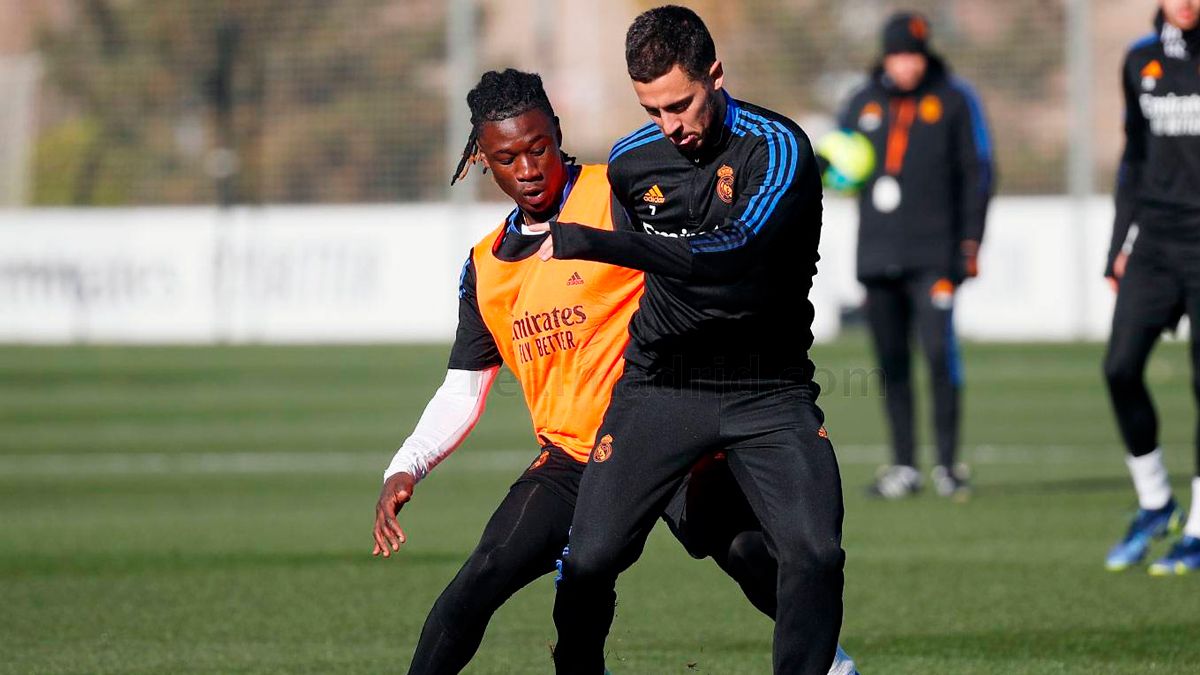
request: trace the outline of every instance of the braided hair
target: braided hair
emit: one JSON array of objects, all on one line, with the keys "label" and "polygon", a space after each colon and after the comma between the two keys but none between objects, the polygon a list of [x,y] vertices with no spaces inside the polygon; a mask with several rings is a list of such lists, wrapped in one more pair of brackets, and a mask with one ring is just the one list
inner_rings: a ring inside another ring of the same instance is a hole
[{"label": "braided hair", "polygon": [[[490,71],[484,73],[479,82],[468,94],[466,98],[471,114],[472,129],[458,165],[450,181],[451,185],[466,177],[471,167],[479,160],[481,153],[478,144],[479,131],[483,123],[509,119],[534,109],[541,110],[558,125],[558,120],[543,86],[541,77],[534,73],[528,73],[509,68],[502,72]],[[563,160],[568,163],[575,163],[575,158],[560,150]]]}]

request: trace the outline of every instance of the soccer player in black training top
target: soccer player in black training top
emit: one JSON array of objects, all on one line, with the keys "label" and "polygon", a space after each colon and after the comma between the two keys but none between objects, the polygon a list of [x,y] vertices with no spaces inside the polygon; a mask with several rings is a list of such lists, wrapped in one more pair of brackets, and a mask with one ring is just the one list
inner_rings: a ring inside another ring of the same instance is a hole
[{"label": "soccer player in black training top", "polygon": [[931,475],[938,494],[963,501],[969,494],[965,467],[957,465],[962,369],[952,320],[957,285],[977,273],[976,259],[983,233],[993,180],[991,145],[981,103],[968,84],[952,75],[942,59],[928,49],[929,24],[922,15],[904,12],[893,15],[882,29],[883,56],[864,85],[852,95],[839,116],[840,127],[864,134],[876,149],[876,169],[860,193],[857,275],[866,288],[866,311],[875,351],[886,382],[885,406],[891,433],[894,463],[881,469],[867,493],[877,497],[898,498],[913,494],[921,488],[921,476],[916,467],[910,338],[915,328],[929,363],[937,444],[937,463]]},{"label": "soccer player in black training top", "polygon": [[636,560],[654,523],[689,468],[705,453],[727,449],[729,466],[764,528],[767,544],[778,563],[774,672],[823,675],[832,664],[841,623],[844,553],[840,545],[843,508],[839,469],[825,430],[809,355],[813,307],[806,297],[815,274],[821,222],[821,184],[809,140],[794,122],[773,112],[733,99],[723,89],[723,70],[707,27],[692,10],[668,5],[641,14],[628,29],[626,62],[639,101],[653,121],[615,144],[609,159],[609,181],[630,226],[624,231],[600,232],[564,222],[551,222],[552,237],[542,256],[601,261],[646,271],[646,292],[631,323],[626,371],[617,384],[580,490],[554,611],[559,636],[554,655],[559,674],[598,675],[604,671],[604,643],[613,618],[616,576]]},{"label": "soccer player in black training top", "polygon": [[[629,322],[643,287],[641,272],[608,265],[570,261],[544,264],[535,257],[546,234],[526,234],[524,223],[543,221],[558,213],[592,227],[611,228],[610,190],[603,165],[578,166],[563,152],[558,121],[539,75],[510,70],[486,72],[467,96],[473,129],[452,182],[466,175],[477,160],[490,169],[496,183],[517,205],[503,223],[472,248],[460,278],[458,327],[446,378],[388,468],[376,509],[374,554],[389,557],[405,540],[396,515],[412,498],[418,481],[455,450],[482,414],[489,391],[502,361],[511,369],[523,391],[541,448],[490,517],[477,547],[435,603],[426,620],[408,671],[411,675],[449,675],[465,668],[477,651],[492,614],[516,591],[552,570],[566,543],[578,485],[593,447],[593,438],[621,369]],[[739,583],[752,603],[771,618],[775,611],[775,564],[768,554],[758,522],[722,460],[709,455],[696,465],[672,500],[665,520],[693,557],[711,557]],[[853,661],[841,651],[829,675],[854,675]],[[531,311],[547,321],[534,327],[535,319],[512,320]],[[552,321],[538,310],[545,308],[557,317]]]},{"label": "soccer player in black training top", "polygon": [[[1126,140],[1116,191],[1116,215],[1106,274],[1117,286],[1116,306],[1104,369],[1140,507],[1124,538],[1110,550],[1105,565],[1112,570],[1125,569],[1144,560],[1153,539],[1163,536],[1184,516],[1172,494],[1157,437],[1157,417],[1143,378],[1148,356],[1163,330],[1174,327],[1185,312],[1190,318],[1193,390],[1200,401],[1200,0],[1163,0],[1155,21],[1155,32],[1134,44],[1127,55],[1122,69]],[[1197,477],[1193,477],[1191,510],[1181,540],[1149,569],[1153,574],[1174,574],[1200,568],[1200,425],[1196,437]]]}]

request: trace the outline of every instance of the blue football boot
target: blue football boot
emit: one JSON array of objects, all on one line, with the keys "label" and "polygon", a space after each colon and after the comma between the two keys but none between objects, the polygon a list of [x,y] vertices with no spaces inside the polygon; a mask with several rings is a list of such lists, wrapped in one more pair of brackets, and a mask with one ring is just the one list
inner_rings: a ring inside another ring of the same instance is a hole
[{"label": "blue football boot", "polygon": [[1153,540],[1160,539],[1181,526],[1182,513],[1173,497],[1163,508],[1155,510],[1139,509],[1132,522],[1125,536],[1109,551],[1105,565],[1109,571],[1122,571],[1142,562]]},{"label": "blue football boot", "polygon": [[843,649],[840,644],[838,644],[834,662],[829,671],[829,675],[860,675],[853,660]]},{"label": "blue football boot", "polygon": [[1149,574],[1157,576],[1180,575],[1195,571],[1200,570],[1200,538],[1184,535],[1171,549],[1166,555],[1153,563],[1149,568]]}]

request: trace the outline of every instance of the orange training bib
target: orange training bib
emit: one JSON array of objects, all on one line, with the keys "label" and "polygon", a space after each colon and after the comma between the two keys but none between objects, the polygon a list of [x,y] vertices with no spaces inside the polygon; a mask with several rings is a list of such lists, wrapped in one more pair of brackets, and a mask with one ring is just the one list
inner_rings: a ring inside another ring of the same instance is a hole
[{"label": "orange training bib", "polygon": [[[586,463],[615,384],[624,369],[623,352],[628,341],[628,322],[637,308],[644,284],[641,272],[588,261],[562,260],[541,261],[536,255],[514,263],[497,258],[493,249],[506,232],[503,224],[474,247],[478,303],[483,320],[494,337],[505,362],[521,384],[538,439],[559,446],[577,460]],[[559,220],[611,231],[610,192],[604,165],[584,165],[561,210]]]}]

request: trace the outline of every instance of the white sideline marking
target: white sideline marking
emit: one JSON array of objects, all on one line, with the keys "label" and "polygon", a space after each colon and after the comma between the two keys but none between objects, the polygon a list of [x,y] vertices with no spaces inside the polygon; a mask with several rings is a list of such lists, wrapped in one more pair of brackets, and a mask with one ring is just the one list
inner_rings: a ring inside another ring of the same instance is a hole
[{"label": "white sideline marking", "polygon": [[[66,453],[0,456],[0,477],[15,475],[35,475],[50,476],[82,473],[116,475],[195,474],[302,474],[307,473],[338,474],[383,473],[391,456],[389,452],[369,451],[342,451],[338,452],[190,452],[168,453]],[[441,471],[468,470],[484,471],[525,466],[537,453],[531,450],[484,450],[450,458]]]},{"label": "white sideline marking", "polygon": [[[0,478],[16,476],[52,476],[74,474],[137,475],[196,474],[339,474],[382,473],[390,459],[389,451],[364,451],[304,452],[227,452],[127,453],[61,453],[0,456]],[[980,465],[1057,464],[1073,464],[1091,461],[1117,461],[1121,455],[1118,446],[1062,445],[980,445],[965,448],[963,455],[967,462]],[[458,471],[516,471],[524,468],[538,454],[532,446],[526,449],[468,450],[458,452],[438,468],[437,473],[452,473]],[[840,464],[881,464],[887,461],[887,447],[882,445],[835,445]]]}]

